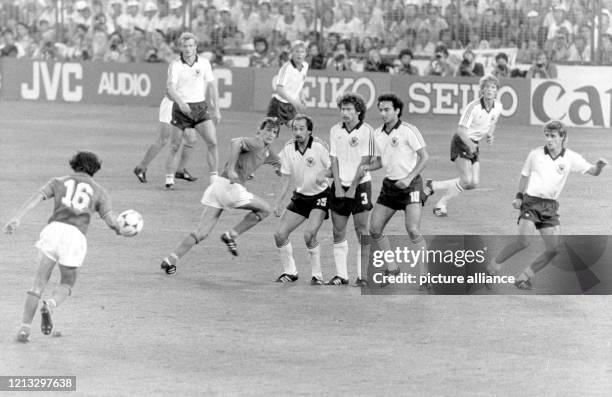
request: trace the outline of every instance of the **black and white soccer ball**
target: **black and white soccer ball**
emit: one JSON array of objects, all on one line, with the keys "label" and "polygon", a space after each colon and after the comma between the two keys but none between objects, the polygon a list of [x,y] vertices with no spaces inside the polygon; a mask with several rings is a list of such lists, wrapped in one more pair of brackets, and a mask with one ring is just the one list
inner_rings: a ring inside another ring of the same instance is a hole
[{"label": "black and white soccer ball", "polygon": [[142,230],[143,226],[143,219],[140,213],[134,210],[131,209],[124,211],[118,215],[117,222],[119,226],[121,235],[128,237],[132,237],[138,234]]}]

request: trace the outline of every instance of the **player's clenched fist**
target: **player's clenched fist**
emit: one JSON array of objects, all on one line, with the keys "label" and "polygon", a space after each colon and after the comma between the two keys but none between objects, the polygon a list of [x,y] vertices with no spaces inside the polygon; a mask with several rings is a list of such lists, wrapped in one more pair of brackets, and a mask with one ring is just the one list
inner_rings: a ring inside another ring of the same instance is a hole
[{"label": "player's clenched fist", "polygon": [[20,223],[18,219],[13,219],[7,223],[4,227],[4,229],[3,229],[6,234],[11,234],[18,228]]},{"label": "player's clenched fist", "polygon": [[516,198],[512,201],[512,204],[513,208],[517,209],[517,210],[521,208],[522,203],[522,199]]}]

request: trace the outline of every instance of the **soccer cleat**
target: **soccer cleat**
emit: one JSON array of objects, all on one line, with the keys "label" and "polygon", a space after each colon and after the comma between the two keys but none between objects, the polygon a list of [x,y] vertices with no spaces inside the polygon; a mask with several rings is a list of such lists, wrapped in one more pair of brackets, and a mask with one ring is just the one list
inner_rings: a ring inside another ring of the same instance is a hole
[{"label": "soccer cleat", "polygon": [[423,193],[427,196],[430,196],[434,194],[433,184],[433,180],[431,179],[427,179],[425,185],[423,189]]},{"label": "soccer cleat", "polygon": [[175,174],[175,178],[182,179],[191,182],[197,181],[198,178],[193,176],[184,168],[179,172],[178,170]]},{"label": "soccer cleat", "polygon": [[310,285],[322,285],[323,283],[324,282],[320,279],[314,276],[311,278]]},{"label": "soccer cleat", "polygon": [[285,283],[289,283],[294,282],[298,280],[298,276],[297,274],[293,275],[285,273],[282,273],[276,280],[276,282]]},{"label": "soccer cleat", "polygon": [[347,285],[349,282],[349,280],[336,275],[325,284],[328,285]]},{"label": "soccer cleat", "polygon": [[235,240],[231,236],[229,232],[226,232],[221,235],[221,239],[227,246],[231,254],[238,257],[238,253],[236,244]]},{"label": "soccer cleat", "polygon": [[366,287],[368,284],[366,280],[360,277],[358,277],[355,281],[353,285],[351,286],[356,287]]},{"label": "soccer cleat", "polygon": [[176,273],[176,266],[172,264],[171,264],[168,258],[164,258],[161,263],[160,268],[166,272],[167,274],[171,275]]},{"label": "soccer cleat", "polygon": [[29,338],[30,334],[29,330],[23,328],[18,332],[16,340],[21,343],[25,343],[29,342]]},{"label": "soccer cleat", "polygon": [[447,211],[445,209],[438,207],[434,207],[433,210],[433,214],[437,217],[447,217],[448,215]]},{"label": "soccer cleat", "polygon": [[146,174],[146,170],[145,168],[141,168],[137,166],[138,167],[135,167],[133,171],[136,176],[141,183],[147,183]]},{"label": "soccer cleat", "polygon": [[52,334],[51,333],[53,328],[53,324],[51,316],[51,313],[47,304],[46,301],[43,301],[43,305],[41,308],[41,332],[46,335]]},{"label": "soccer cleat", "polygon": [[168,190],[174,190],[174,183],[166,183],[165,185],[165,189]]},{"label": "soccer cleat", "polygon": [[516,280],[514,284],[518,289],[525,290],[531,290],[533,287],[532,281],[529,279],[525,280]]}]

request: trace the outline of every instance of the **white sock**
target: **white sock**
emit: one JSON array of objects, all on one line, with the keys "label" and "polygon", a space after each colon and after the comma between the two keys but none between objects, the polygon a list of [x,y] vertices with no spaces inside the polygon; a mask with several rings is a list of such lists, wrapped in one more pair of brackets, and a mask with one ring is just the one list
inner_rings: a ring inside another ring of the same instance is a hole
[{"label": "white sock", "polygon": [[454,179],[448,182],[453,182],[448,188],[444,196],[440,199],[436,205],[436,207],[441,208],[446,208],[447,202],[451,199],[457,196],[463,189],[460,185],[459,178]]},{"label": "white sock", "polygon": [[345,279],[348,279],[347,267],[348,243],[345,239],[344,241],[337,243],[333,243],[333,252],[336,270],[336,275]]},{"label": "white sock", "polygon": [[447,190],[454,184],[455,184],[458,179],[459,178],[454,178],[456,179],[452,179],[441,181],[432,181],[432,187],[436,192],[440,190]]},{"label": "white sock", "polygon": [[174,184],[174,174],[167,174],[165,179],[165,183],[168,184]]},{"label": "white sock", "polygon": [[317,242],[317,246],[313,248],[307,248],[308,252],[312,269],[312,277],[322,280],[323,277],[322,274],[320,256],[320,247]]},{"label": "white sock", "polygon": [[284,273],[293,275],[297,275],[297,270],[295,264],[293,256],[293,251],[291,243],[287,242],[286,244],[279,248],[279,252],[281,261],[283,268]]}]

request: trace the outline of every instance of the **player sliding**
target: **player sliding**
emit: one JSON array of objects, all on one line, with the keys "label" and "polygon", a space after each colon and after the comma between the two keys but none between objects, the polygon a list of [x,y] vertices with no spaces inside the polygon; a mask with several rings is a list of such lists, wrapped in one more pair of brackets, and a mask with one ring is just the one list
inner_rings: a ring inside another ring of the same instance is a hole
[{"label": "player sliding", "polygon": [[544,126],[545,146],[534,149],[530,152],[524,164],[519,181],[518,193],[512,203],[513,208],[520,210],[518,225],[518,235],[516,241],[512,242],[501,251],[487,269],[489,273],[495,275],[500,271],[504,262],[511,257],[528,246],[528,235],[534,234],[534,229],[540,232],[545,244],[545,252],[538,256],[518,277],[515,284],[519,289],[532,289],[535,274],[548,265],[558,252],[559,243],[560,225],[558,212],[559,204],[557,200],[571,171],[598,176],[607,164],[606,159],[599,159],[595,165],[590,164],[579,154],[567,148],[567,131],[565,125],[559,121],[551,121]]},{"label": "player sliding", "polygon": [[462,113],[457,131],[453,136],[450,149],[450,160],[454,162],[459,174],[458,178],[441,181],[427,180],[424,190],[425,195],[430,195],[439,190],[446,190],[446,192],[434,206],[433,211],[434,215],[440,217],[446,217],[448,201],[460,194],[464,190],[470,190],[478,187],[480,179],[479,142],[486,136],[489,144],[493,144],[495,127],[501,113],[502,108],[500,103],[496,101],[497,92],[499,88],[499,82],[496,77],[489,75],[480,79],[480,97],[469,103]]},{"label": "player sliding", "polygon": [[[151,144],[141,161],[134,169],[134,173],[141,183],[147,183],[146,172],[148,166],[163,148],[171,139],[172,133],[178,133],[171,124],[173,102],[165,95],[160,103],[159,112],[159,135],[155,142]],[[186,165],[191,155],[196,140],[195,131],[192,129],[186,129],[183,133],[182,141],[178,142],[177,138],[171,141],[173,145],[181,144],[178,148],[171,148],[166,163],[166,168],[172,167],[175,162],[174,155],[180,156],[178,167],[174,175],[176,179],[183,179],[190,182],[198,180],[186,170]]]},{"label": "player sliding", "polygon": [[41,311],[41,330],[43,334],[50,335],[53,329],[52,312],[70,296],[87,250],[87,240],[85,236],[93,213],[97,212],[110,228],[119,234],[119,227],[112,211],[110,198],[106,190],[93,179],[94,174],[100,169],[101,163],[95,154],[90,152],[79,152],[68,162],[75,173],[65,176],[53,178],[49,181],[22,205],[15,216],[5,225],[4,230],[7,234],[13,233],[19,226],[23,217],[45,199],[54,198],[54,210],[47,224],[41,232],[36,246],[39,251],[39,264],[32,288],[27,293],[22,320],[22,324],[17,336],[19,342],[28,342],[31,331],[31,325],[40,300],[56,264],[59,268],[61,277],[60,284],[44,302]]},{"label": "player sliding", "polygon": [[271,143],[278,137],[280,125],[275,118],[266,118],[261,124],[260,129],[254,137],[240,137],[232,140],[230,159],[225,165],[221,175],[213,179],[205,191],[201,202],[205,205],[200,222],[196,230],[186,236],[174,250],[162,260],[161,267],[167,274],[174,274],[178,262],[192,247],[208,237],[224,210],[229,209],[240,209],[250,211],[238,225],[222,234],[221,239],[226,244],[233,255],[238,255],[235,239],[267,217],[271,210],[269,205],[261,198],[247,191],[243,185],[262,164],[269,164],[275,167],[278,174],[280,167],[280,161],[278,157],[270,148]]}]

